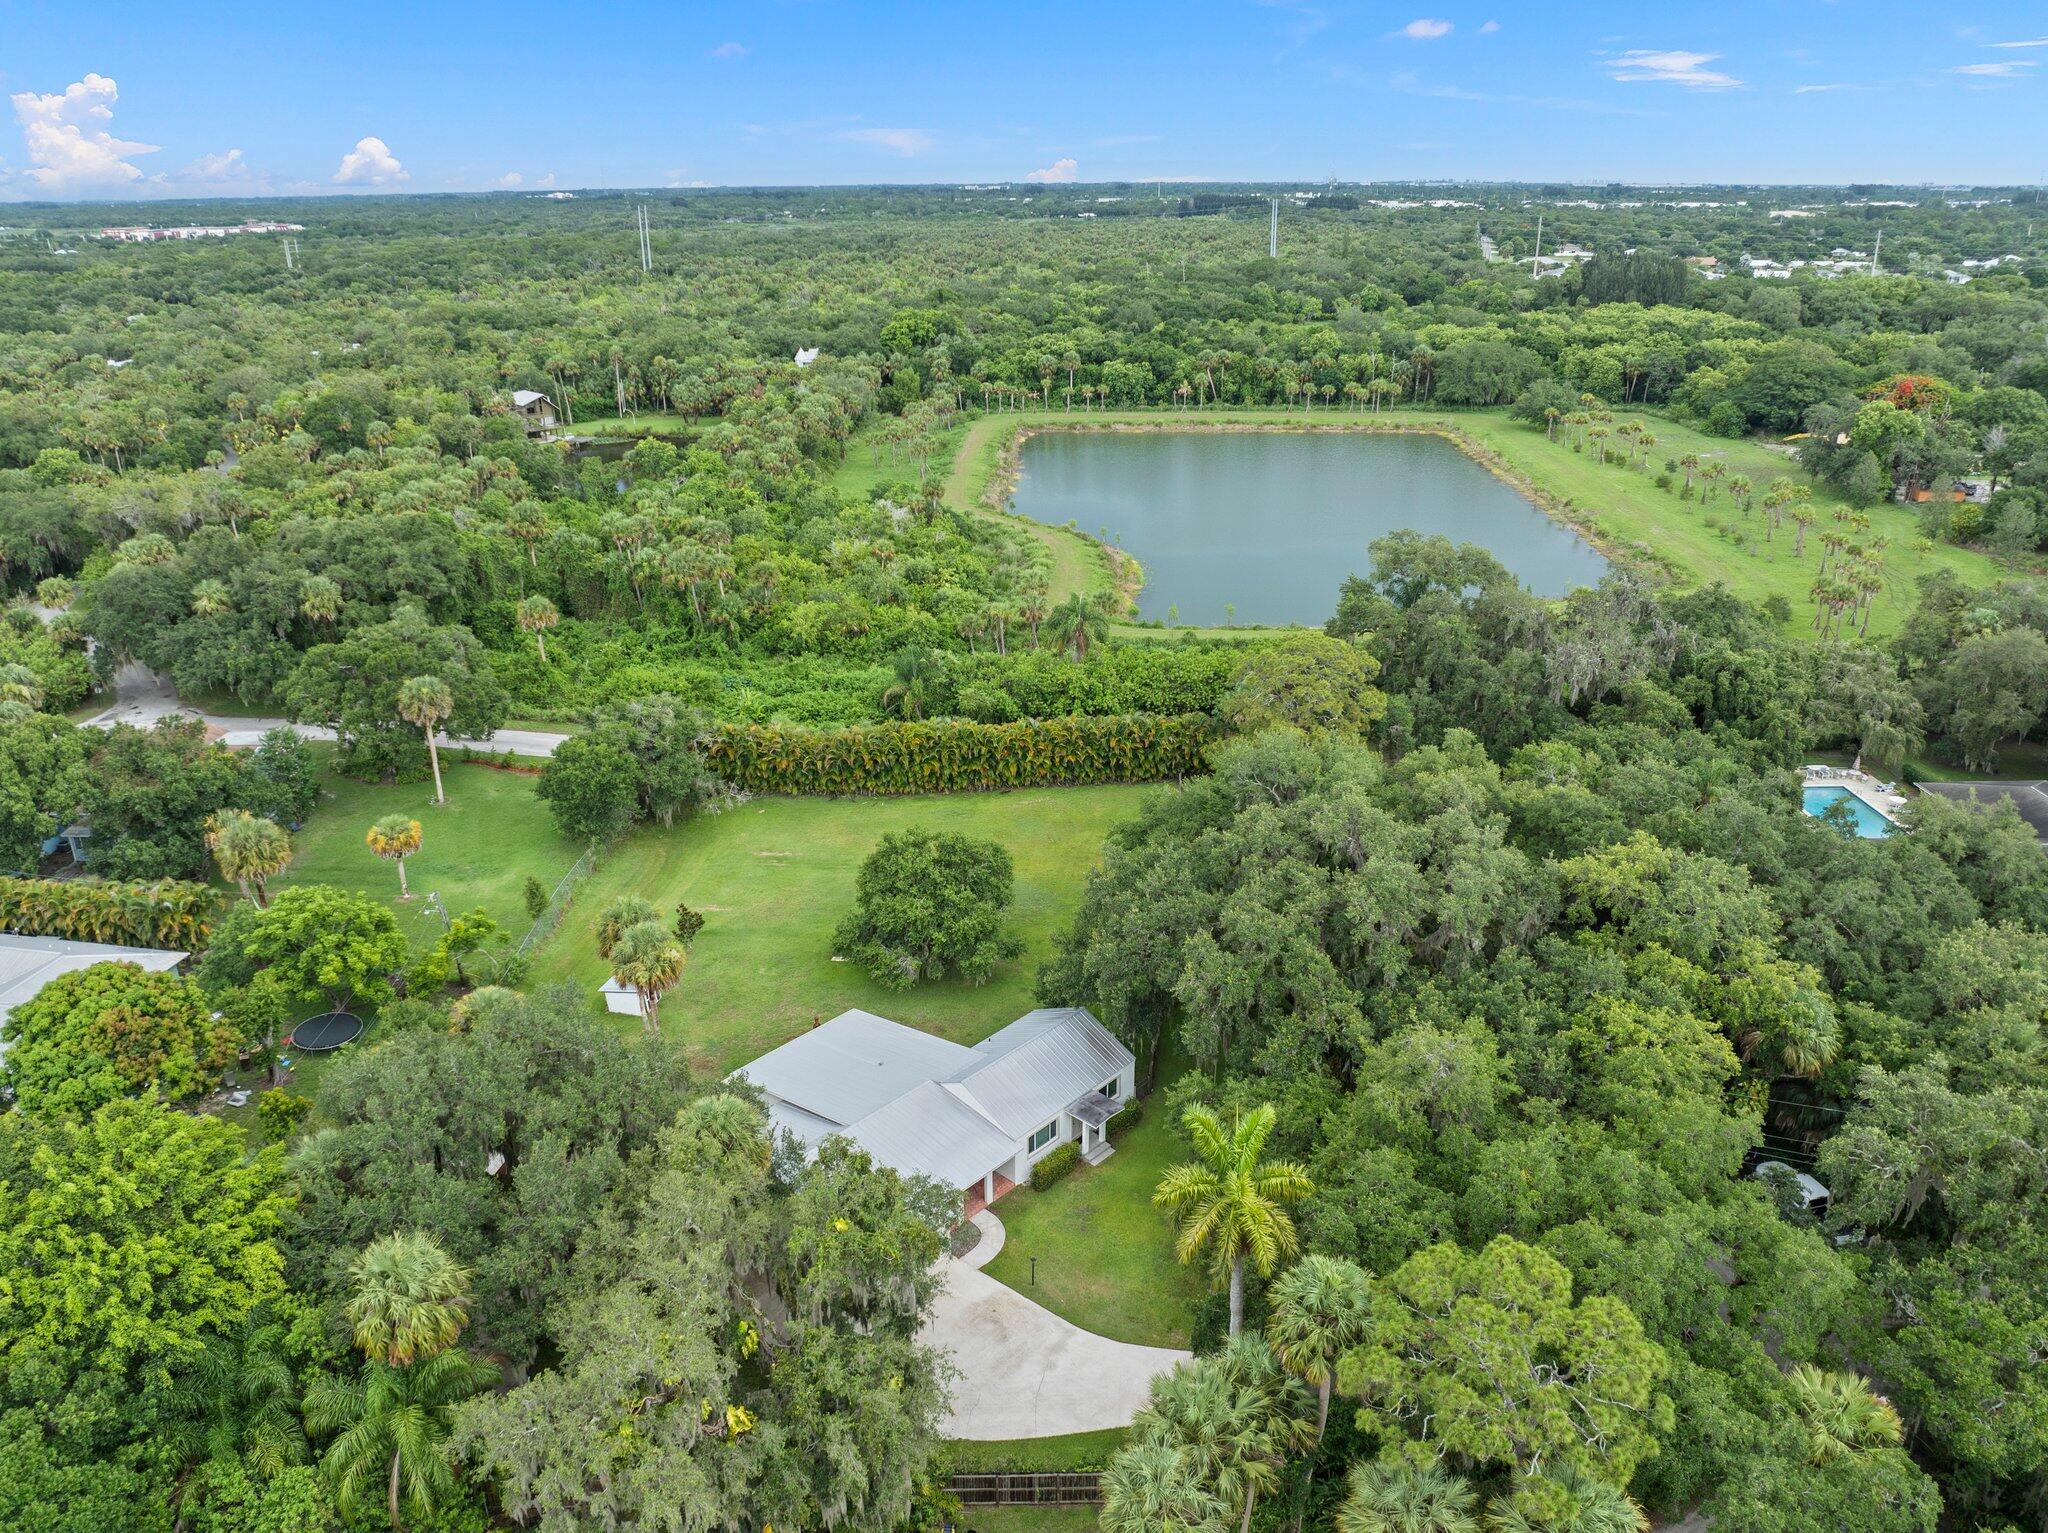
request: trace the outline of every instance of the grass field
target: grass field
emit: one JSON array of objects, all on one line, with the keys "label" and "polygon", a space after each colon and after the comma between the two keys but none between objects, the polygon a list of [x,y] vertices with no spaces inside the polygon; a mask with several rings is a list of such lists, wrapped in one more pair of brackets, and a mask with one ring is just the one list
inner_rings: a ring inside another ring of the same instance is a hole
[{"label": "grass field", "polygon": [[[635,833],[621,841],[582,889],[564,923],[535,956],[529,985],[569,980],[595,1001],[606,968],[595,952],[593,928],[605,904],[622,893],[640,894],[665,912],[685,901],[708,918],[681,985],[662,1001],[662,1030],[704,1070],[723,1073],[844,1009],[856,1006],[966,1043],[978,1040],[1031,1008],[1031,982],[1057,931],[1071,916],[1108,828],[1136,809],[1145,788],[1099,787],[903,798],[758,798],[715,818]],[[1010,925],[1026,951],[981,988],[949,981],[897,993],[883,989],[852,964],[833,962],[831,933],[851,905],[857,867],[885,832],[912,827],[956,831],[994,839],[1011,851],[1017,874]]]},{"label": "grass field", "polygon": [[606,439],[629,438],[655,434],[682,434],[690,424],[690,418],[680,413],[647,412],[620,417],[581,419],[571,426],[565,425],[563,429],[571,434]]},{"label": "grass field", "polygon": [[1098,1526],[1099,1512],[1093,1506],[1024,1506],[962,1508],[958,1526],[966,1533],[1089,1533]]},{"label": "grass field", "polygon": [[1113,1428],[1061,1436],[1005,1441],[954,1441],[947,1444],[947,1455],[955,1472],[967,1473],[1004,1471],[1056,1473],[1103,1468],[1128,1438],[1128,1428]]},{"label": "grass field", "polygon": [[[451,915],[482,906],[515,941],[529,925],[522,892],[529,873],[550,890],[582,850],[561,836],[534,791],[534,776],[443,760],[447,804],[435,806],[431,781],[393,785],[359,783],[328,772],[321,775],[319,806],[294,839],[294,860],[284,876],[272,882],[273,891],[295,884],[326,884],[362,892],[391,908],[416,949],[428,948],[440,933],[439,922],[425,909],[427,895],[438,892]],[[415,897],[401,903],[395,866],[371,853],[363,840],[372,821],[396,812],[418,819],[423,827],[422,849],[407,861],[407,876]]]},{"label": "grass field", "polygon": [[[1010,412],[976,418],[953,453],[945,494],[956,507],[986,511],[984,501],[1004,448],[1018,429],[1036,424],[1109,428],[1118,425],[1197,430],[1220,425],[1411,427],[1448,426],[1497,459],[1503,467],[1585,522],[1608,551],[1663,567],[1680,589],[1720,580],[1750,601],[1781,595],[1793,609],[1787,631],[1808,632],[1813,612],[1809,595],[1821,552],[1816,536],[1796,555],[1790,522],[1767,542],[1761,513],[1744,516],[1723,491],[1706,505],[1655,486],[1654,474],[1608,466],[1507,417],[1503,410],[1387,411],[1376,417],[1342,412],[1223,409],[1218,411]],[[1868,510],[1874,532],[1892,539],[1885,556],[1886,589],[1873,604],[1870,632],[1876,636],[1894,631],[1910,609],[1916,577],[1946,567],[1971,584],[1987,584],[2004,572],[1996,560],[1971,550],[1924,542],[1914,509],[1888,504]],[[1657,439],[1652,464],[1692,453],[1750,477],[1760,491],[1774,477],[1812,483],[1789,455],[1761,442],[1707,437],[1665,417],[1641,412]],[[1110,573],[1099,546],[1067,529],[1023,523],[1054,557],[1055,595],[1109,588]],[[1825,525],[1839,498],[1817,487],[1814,500]],[[1135,636],[1151,631],[1123,627],[1120,635]]]},{"label": "grass field", "polygon": [[1153,1192],[1168,1166],[1188,1157],[1159,1108],[1156,1093],[1142,1122],[1118,1141],[1112,1158],[1098,1166],[1080,1166],[1063,1181],[1041,1193],[1022,1186],[1005,1196],[995,1210],[1007,1231],[1003,1248],[985,1271],[1084,1329],[1129,1343],[1185,1348],[1203,1283],[1202,1269],[1183,1267],[1172,1256],[1173,1221],[1150,1203]]}]

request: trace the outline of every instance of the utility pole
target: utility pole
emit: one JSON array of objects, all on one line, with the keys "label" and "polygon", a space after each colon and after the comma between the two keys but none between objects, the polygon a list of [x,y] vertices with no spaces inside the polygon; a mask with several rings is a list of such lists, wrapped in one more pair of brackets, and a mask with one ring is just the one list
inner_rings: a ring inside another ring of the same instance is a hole
[{"label": "utility pole", "polygon": [[1276,196],[1271,199],[1269,234],[1269,258],[1278,259],[1278,239],[1277,234],[1280,199]]},{"label": "utility pole", "polygon": [[638,238],[640,259],[643,273],[651,273],[651,237],[649,216],[646,204],[641,204],[636,207],[636,233]]},{"label": "utility pole", "polygon": [[1532,281],[1536,277],[1541,251],[1541,239],[1543,219],[1543,215],[1540,210],[1535,239],[1535,252],[1532,258]]},{"label": "utility pole", "polygon": [[1879,256],[1881,252],[1882,229],[1877,232],[1874,242],[1870,268],[1870,274],[1874,276],[1879,274]]}]

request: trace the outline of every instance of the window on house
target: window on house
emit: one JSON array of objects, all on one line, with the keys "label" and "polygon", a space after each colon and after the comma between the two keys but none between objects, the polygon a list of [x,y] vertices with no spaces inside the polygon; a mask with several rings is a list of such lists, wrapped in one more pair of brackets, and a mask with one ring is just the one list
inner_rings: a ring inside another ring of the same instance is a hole
[{"label": "window on house", "polygon": [[1113,1078],[1099,1088],[1099,1094],[1113,1098],[1118,1095],[1119,1079]]},{"label": "window on house", "polygon": [[1055,1119],[1032,1133],[1028,1141],[1028,1152],[1035,1152],[1056,1138],[1059,1122]]}]

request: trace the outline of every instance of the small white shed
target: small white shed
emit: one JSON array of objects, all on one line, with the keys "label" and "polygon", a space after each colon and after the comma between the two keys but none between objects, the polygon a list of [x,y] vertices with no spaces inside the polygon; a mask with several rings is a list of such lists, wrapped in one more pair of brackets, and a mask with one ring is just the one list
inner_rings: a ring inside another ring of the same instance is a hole
[{"label": "small white shed", "polygon": [[615,975],[608,978],[600,988],[608,1012],[644,1018],[645,1013],[638,994],[633,987],[623,982]]}]

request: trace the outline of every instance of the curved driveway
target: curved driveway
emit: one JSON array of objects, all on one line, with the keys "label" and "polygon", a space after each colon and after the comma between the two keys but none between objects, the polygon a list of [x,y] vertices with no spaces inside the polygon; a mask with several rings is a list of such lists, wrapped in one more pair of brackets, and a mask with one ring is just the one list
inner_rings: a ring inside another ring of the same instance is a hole
[{"label": "curved driveway", "polygon": [[993,1212],[985,1210],[973,1217],[983,1238],[966,1257],[941,1261],[945,1281],[922,1338],[948,1352],[958,1373],[943,1433],[950,1438],[984,1441],[1042,1437],[1126,1426],[1147,1400],[1152,1379],[1190,1357],[1190,1352],[1120,1343],[1081,1329],[980,1271],[1002,1248],[1005,1231]]}]

